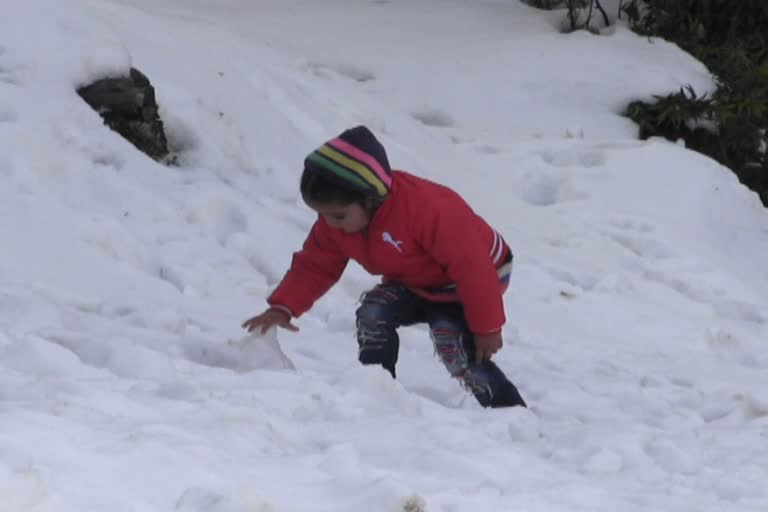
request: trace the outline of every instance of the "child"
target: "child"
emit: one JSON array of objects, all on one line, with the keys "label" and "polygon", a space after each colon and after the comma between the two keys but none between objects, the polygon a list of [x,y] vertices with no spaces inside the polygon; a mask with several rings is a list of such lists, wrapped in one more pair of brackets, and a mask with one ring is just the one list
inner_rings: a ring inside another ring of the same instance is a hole
[{"label": "child", "polygon": [[310,154],[305,160],[300,186],[303,199],[319,215],[301,250],[294,254],[290,268],[267,302],[270,306],[265,312],[246,321],[242,326],[250,332],[260,327],[262,333],[275,326],[297,331],[291,320],[303,314],[339,280],[350,257],[372,274],[383,276],[382,283],[365,293],[356,314],[360,363],[381,365],[394,377],[399,348],[398,327],[426,322],[436,351],[450,374],[461,381],[483,407],[526,406],[516,388],[490,359],[502,347],[501,328],[505,321],[502,293],[508,285],[513,255],[502,237],[471,209],[459,195],[448,188],[404,172],[391,170],[384,148],[366,127],[359,126],[345,131]]}]

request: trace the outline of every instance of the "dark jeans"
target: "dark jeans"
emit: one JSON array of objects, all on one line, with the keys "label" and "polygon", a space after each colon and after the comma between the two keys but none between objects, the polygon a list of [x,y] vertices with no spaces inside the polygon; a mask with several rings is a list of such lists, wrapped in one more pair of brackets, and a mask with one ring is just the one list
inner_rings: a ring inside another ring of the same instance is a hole
[{"label": "dark jeans", "polygon": [[483,407],[526,406],[516,388],[493,361],[486,360],[479,364],[475,364],[475,351],[474,336],[468,328],[461,304],[430,302],[416,295],[400,284],[381,284],[365,294],[357,311],[357,338],[359,346],[359,360],[364,364],[380,364],[395,377],[399,348],[398,327],[424,323],[428,323],[435,350],[451,375],[461,381],[468,388]]}]

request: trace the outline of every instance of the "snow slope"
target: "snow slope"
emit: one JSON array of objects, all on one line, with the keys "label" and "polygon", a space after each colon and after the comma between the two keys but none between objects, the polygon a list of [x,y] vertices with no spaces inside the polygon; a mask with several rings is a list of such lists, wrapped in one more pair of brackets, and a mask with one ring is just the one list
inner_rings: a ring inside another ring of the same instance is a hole
[{"label": "snow slope", "polygon": [[[664,140],[636,141],[636,128],[618,114],[629,100],[672,91],[688,83],[703,91],[712,86],[705,68],[671,44],[637,37],[621,25],[600,35],[558,33],[557,18],[514,1],[106,0],[0,0],[0,493],[0,511],[352,512],[575,511],[763,511],[768,509],[768,380],[768,216],[756,197],[719,164]],[[377,281],[353,264],[337,286],[300,320],[301,332],[246,337],[239,324],[262,309],[314,219],[298,195],[298,178],[305,153],[349,126],[365,122],[386,144],[392,165],[455,187],[508,239],[516,254],[503,349],[496,358],[532,406],[529,410],[482,410],[446,373],[434,356],[424,326],[403,329],[398,381],[357,363],[353,313],[357,298]],[[109,130],[73,90],[95,78],[126,72],[132,64],[148,75],[155,86],[170,139],[182,162],[176,169],[157,165]]]}]

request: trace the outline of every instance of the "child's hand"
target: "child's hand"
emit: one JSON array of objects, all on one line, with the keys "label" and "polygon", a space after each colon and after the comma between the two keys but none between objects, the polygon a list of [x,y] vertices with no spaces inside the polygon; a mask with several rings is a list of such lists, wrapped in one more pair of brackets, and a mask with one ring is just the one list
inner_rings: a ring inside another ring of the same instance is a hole
[{"label": "child's hand", "polygon": [[479,364],[484,360],[489,359],[503,346],[502,338],[500,333],[484,335],[475,335],[476,357],[476,363]]},{"label": "child's hand", "polygon": [[295,332],[300,329],[291,323],[291,317],[289,313],[279,308],[270,308],[257,316],[251,318],[244,322],[242,326],[249,332],[252,332],[258,328],[261,328],[261,334],[265,334],[270,329],[276,326]]}]

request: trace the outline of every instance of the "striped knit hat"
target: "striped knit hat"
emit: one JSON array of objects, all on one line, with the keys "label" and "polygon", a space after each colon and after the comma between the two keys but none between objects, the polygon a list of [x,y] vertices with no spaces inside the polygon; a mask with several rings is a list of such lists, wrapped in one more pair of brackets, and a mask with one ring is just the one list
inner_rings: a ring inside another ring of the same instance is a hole
[{"label": "striped knit hat", "polygon": [[345,131],[336,138],[329,141],[308,155],[304,162],[305,170],[314,173],[320,173],[334,180],[342,187],[349,190],[358,191],[381,198],[386,197],[392,182],[391,171],[385,149],[366,126],[358,126]]}]

